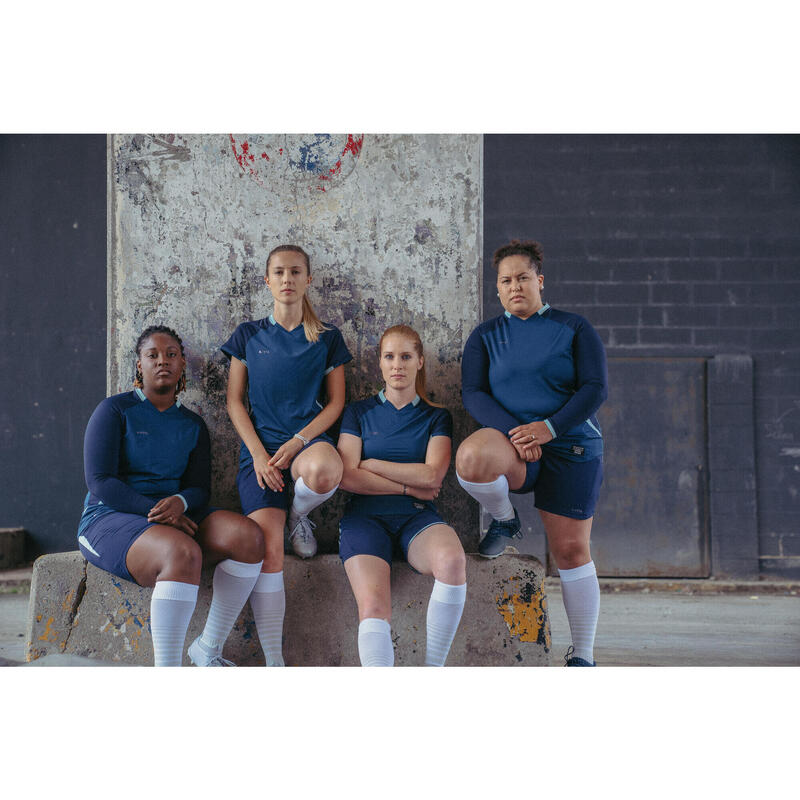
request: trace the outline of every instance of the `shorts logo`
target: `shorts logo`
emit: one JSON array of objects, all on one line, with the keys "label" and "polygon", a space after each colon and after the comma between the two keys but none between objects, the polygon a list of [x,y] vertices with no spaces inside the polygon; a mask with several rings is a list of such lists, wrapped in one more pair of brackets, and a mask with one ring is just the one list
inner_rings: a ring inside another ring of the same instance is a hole
[{"label": "shorts logo", "polygon": [[581,508],[573,508],[570,510],[574,513],[583,514],[584,512],[585,511]]},{"label": "shorts logo", "polygon": [[573,445],[571,449],[574,454],[579,455],[583,455],[585,449],[583,446]]},{"label": "shorts logo", "polygon": [[145,436],[149,435],[149,432],[147,431],[136,431],[136,434]]}]

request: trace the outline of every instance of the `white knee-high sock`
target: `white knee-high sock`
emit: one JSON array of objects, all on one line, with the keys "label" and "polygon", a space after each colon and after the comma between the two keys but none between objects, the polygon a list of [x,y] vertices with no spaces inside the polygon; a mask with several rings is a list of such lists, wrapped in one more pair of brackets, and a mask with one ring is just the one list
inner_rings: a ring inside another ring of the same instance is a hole
[{"label": "white knee-high sock", "polygon": [[185,637],[197,600],[198,586],[182,582],[162,580],[156,582],[152,595],[150,611],[150,623],[154,652],[154,666],[181,666]]},{"label": "white knee-high sock", "polygon": [[359,656],[362,666],[386,666],[390,667],[394,665],[394,651],[391,636],[390,624],[386,620],[377,618],[366,618],[360,622],[358,633],[358,644]]},{"label": "white knee-high sock", "polygon": [[507,520],[514,519],[515,513],[509,497],[509,486],[505,475],[501,475],[494,481],[486,483],[475,483],[466,481],[456,472],[458,482],[467,493],[480,503],[485,510],[496,520]]},{"label": "white knee-high sock", "polygon": [[202,647],[210,655],[220,655],[224,644],[238,616],[251,593],[260,573],[262,562],[252,563],[239,562],[232,559],[226,559],[217,565],[214,572],[212,601],[204,629],[199,641]]},{"label": "white knee-high sock", "polygon": [[307,516],[312,510],[320,505],[332,496],[336,492],[338,485],[328,492],[321,494],[312,491],[305,483],[302,476],[294,483],[294,498],[290,513],[298,517],[303,516]]},{"label": "white knee-high sock", "polygon": [[275,573],[260,573],[250,595],[250,601],[260,642],[265,655],[266,665],[270,667],[277,667],[284,666],[282,651],[282,644],[283,624],[285,613],[285,596],[283,576],[283,571]]},{"label": "white knee-high sock", "polygon": [[445,662],[462,615],[466,594],[466,583],[459,585],[451,585],[435,580],[428,606],[427,616],[426,656],[425,661],[426,666],[444,666]]},{"label": "white knee-high sock", "polygon": [[576,568],[559,571],[561,582],[563,600],[570,627],[575,656],[593,663],[593,647],[599,611],[600,593],[594,562],[591,561]]}]

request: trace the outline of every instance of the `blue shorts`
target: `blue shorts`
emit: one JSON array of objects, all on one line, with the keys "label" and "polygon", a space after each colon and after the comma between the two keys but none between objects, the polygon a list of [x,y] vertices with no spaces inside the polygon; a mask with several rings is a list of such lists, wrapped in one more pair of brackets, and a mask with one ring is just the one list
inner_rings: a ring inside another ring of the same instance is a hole
[{"label": "blue shorts", "polygon": [[[98,567],[128,581],[136,582],[129,572],[126,565],[127,553],[136,539],[150,527],[159,523],[148,522],[146,516],[114,511],[107,511],[96,516],[78,536],[79,549],[86,560]],[[185,516],[200,525],[206,517],[220,509],[208,506],[194,511],[186,512]]]},{"label": "blue shorts", "polygon": [[[246,516],[256,510],[267,508],[278,508],[285,511],[289,509],[288,490],[291,479],[290,469],[282,470],[284,486],[280,492],[276,492],[267,486],[262,489],[258,483],[251,460],[248,464],[239,468],[236,480],[242,509],[241,513]],[[298,455],[308,447],[319,442],[324,442],[333,445],[332,440],[324,434],[313,439],[299,451]]]},{"label": "blue shorts", "polygon": [[437,512],[427,507],[410,514],[376,514],[372,515],[346,514],[341,520],[339,526],[339,552],[342,563],[354,555],[371,555],[379,557],[391,565],[393,553],[400,554],[407,560],[409,547],[414,538],[425,529],[438,524],[446,524]]},{"label": "blue shorts", "polygon": [[572,461],[544,449],[540,461],[527,463],[526,476],[523,486],[511,492],[522,494],[533,491],[535,495],[535,507],[554,514],[576,519],[587,519],[593,516],[599,495],[603,477],[602,456],[588,461]]}]

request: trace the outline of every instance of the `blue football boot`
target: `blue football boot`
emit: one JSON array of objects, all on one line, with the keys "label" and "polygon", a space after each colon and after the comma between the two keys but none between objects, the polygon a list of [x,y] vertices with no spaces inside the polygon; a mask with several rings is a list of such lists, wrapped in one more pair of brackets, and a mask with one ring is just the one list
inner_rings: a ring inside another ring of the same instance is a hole
[{"label": "blue football boot", "polygon": [[481,556],[488,558],[495,558],[503,554],[512,539],[522,539],[521,524],[517,510],[513,519],[501,521],[493,519],[485,536],[479,543],[478,551]]}]

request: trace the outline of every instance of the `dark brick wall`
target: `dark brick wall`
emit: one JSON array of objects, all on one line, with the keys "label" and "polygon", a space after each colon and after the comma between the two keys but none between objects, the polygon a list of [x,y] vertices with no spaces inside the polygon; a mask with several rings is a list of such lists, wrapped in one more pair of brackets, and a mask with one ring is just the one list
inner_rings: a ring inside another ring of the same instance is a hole
[{"label": "dark brick wall", "polygon": [[75,533],[86,488],[83,477],[82,448],[85,425],[96,404],[105,396],[106,333],[106,140],[104,135],[0,135],[0,324],[3,346],[0,356],[0,373],[3,377],[0,395],[0,526],[20,526],[28,531],[28,557],[41,553],[76,549]]},{"label": "dark brick wall", "polygon": [[[611,355],[751,355],[754,367],[755,441],[758,528],[761,572],[800,578],[800,159],[800,136],[719,135],[487,135],[484,139],[485,256],[513,236],[530,236],[542,242],[545,254],[545,298],[555,306],[582,313],[597,327]],[[486,273],[485,289],[487,308],[497,307],[492,274]]]}]

